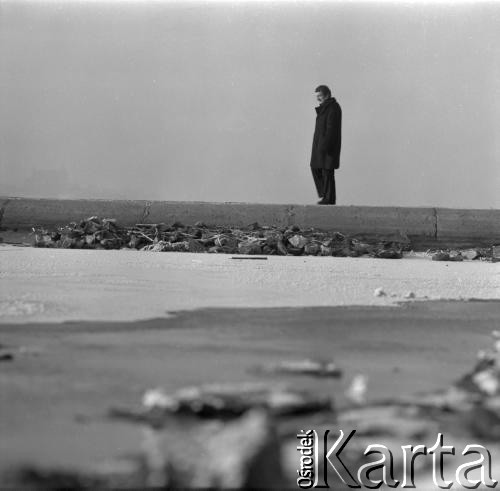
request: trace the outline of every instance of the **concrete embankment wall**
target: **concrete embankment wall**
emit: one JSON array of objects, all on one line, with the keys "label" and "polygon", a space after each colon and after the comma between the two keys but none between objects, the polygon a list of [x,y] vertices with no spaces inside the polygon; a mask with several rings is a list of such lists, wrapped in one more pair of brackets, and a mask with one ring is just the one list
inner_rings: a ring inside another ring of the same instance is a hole
[{"label": "concrete embankment wall", "polygon": [[242,227],[257,222],[261,225],[281,227],[295,225],[358,235],[381,235],[406,234],[416,243],[425,246],[440,245],[445,246],[490,245],[500,243],[500,210],[486,209],[457,209],[426,207],[321,206],[317,205],[189,202],[150,201],[140,200],[89,200],[75,199],[65,200],[0,197],[0,227],[5,230],[29,230],[33,227],[56,227],[94,215],[117,219],[118,223],[127,226],[139,223],[172,223],[177,220],[189,226],[200,220],[208,225]]}]

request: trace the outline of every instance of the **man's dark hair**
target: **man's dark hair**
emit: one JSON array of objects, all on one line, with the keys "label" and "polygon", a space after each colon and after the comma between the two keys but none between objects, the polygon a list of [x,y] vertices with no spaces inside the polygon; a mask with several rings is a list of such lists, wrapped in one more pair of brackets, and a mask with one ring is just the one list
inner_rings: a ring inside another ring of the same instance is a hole
[{"label": "man's dark hair", "polygon": [[324,85],[319,85],[315,90],[315,92],[321,92],[325,97],[329,97],[331,96],[331,92],[328,86]]}]

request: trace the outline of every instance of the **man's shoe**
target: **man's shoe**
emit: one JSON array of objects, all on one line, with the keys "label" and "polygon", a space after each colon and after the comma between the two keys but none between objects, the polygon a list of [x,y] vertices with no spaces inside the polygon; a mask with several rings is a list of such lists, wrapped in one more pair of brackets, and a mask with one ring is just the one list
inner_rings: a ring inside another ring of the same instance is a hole
[{"label": "man's shoe", "polygon": [[319,205],[323,205],[328,204],[327,201],[326,201],[323,199],[322,199],[316,203]]}]

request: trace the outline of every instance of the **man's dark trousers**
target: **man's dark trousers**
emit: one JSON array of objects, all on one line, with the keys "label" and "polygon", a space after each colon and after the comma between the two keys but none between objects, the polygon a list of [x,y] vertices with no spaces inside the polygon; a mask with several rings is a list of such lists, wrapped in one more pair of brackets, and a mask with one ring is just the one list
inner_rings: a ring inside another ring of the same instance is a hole
[{"label": "man's dark trousers", "polygon": [[311,168],[314,180],[318,195],[322,200],[326,204],[335,204],[336,202],[335,169],[330,170],[318,168]]}]

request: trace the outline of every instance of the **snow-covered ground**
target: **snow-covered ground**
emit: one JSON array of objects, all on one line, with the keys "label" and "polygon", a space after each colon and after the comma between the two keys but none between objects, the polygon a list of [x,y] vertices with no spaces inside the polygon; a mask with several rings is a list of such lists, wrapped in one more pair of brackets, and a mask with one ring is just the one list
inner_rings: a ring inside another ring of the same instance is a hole
[{"label": "snow-covered ground", "polygon": [[[364,258],[298,257],[267,256],[267,260],[237,260],[228,255],[177,253],[152,253],[133,251],[102,251],[24,248],[7,245],[0,247],[0,322],[32,322],[78,320],[132,320],[166,316],[168,311],[210,307],[284,307],[358,305],[387,305],[403,300],[412,291],[417,299],[500,299],[500,264],[477,261],[451,262],[435,262],[421,255],[398,260]],[[381,289],[385,295],[374,296],[375,289]]]}]

